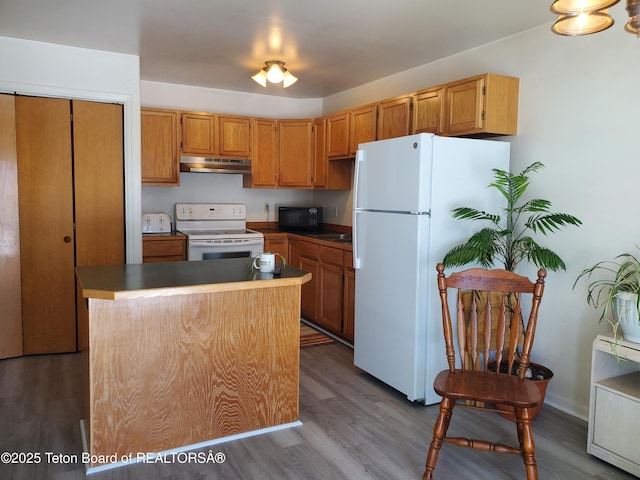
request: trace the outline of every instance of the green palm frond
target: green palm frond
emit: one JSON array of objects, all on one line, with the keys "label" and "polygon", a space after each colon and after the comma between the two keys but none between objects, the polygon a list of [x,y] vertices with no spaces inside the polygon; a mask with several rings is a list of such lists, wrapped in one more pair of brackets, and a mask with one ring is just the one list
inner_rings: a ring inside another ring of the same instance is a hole
[{"label": "green palm frond", "polygon": [[457,219],[482,220],[487,220],[497,225],[499,225],[501,218],[499,215],[492,214],[472,208],[466,207],[457,208],[452,211],[453,217]]},{"label": "green palm frond", "polygon": [[582,221],[571,215],[563,213],[556,213],[554,214],[549,214],[545,215],[541,214],[537,215],[533,215],[526,221],[525,226],[535,232],[539,232],[545,235],[550,232],[556,231],[567,225],[574,225],[576,226],[581,225]]},{"label": "green palm frond", "polygon": [[453,266],[461,266],[476,261],[481,265],[487,268],[494,264],[495,256],[501,253],[501,246],[499,240],[502,236],[500,232],[494,229],[489,228],[485,228],[471,236],[466,243],[453,248],[445,256],[443,260],[444,265]]},{"label": "green palm frond", "polygon": [[524,258],[538,268],[543,267],[549,270],[555,271],[562,270],[566,270],[566,266],[563,260],[554,252],[547,248],[543,247],[538,244],[530,237],[521,238],[522,246],[521,250]]},{"label": "green palm frond", "polygon": [[452,210],[453,217],[462,220],[484,221],[492,224],[495,228],[486,227],[475,233],[464,243],[453,248],[445,255],[443,262],[445,266],[460,266],[475,262],[487,268],[501,262],[506,270],[515,270],[519,262],[525,260],[539,267],[554,271],[566,269],[566,265],[556,253],[546,247],[539,245],[529,233],[547,235],[569,225],[578,226],[583,222],[571,214],[550,212],[552,202],[542,199],[532,199],[518,204],[530,184],[529,174],[537,172],[545,166],[540,162],[533,162],[520,173],[515,174],[499,169],[493,169],[494,180],[489,186],[495,188],[506,200],[506,207],[499,213],[492,213],[479,210],[472,207],[462,207]]}]

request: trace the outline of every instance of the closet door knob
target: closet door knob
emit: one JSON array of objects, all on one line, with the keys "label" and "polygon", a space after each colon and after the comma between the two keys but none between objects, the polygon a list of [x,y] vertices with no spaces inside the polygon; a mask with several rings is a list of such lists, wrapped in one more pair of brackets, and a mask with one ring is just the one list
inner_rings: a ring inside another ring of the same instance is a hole
[{"label": "closet door knob", "polygon": [[65,236],[63,240],[64,240],[65,243],[70,243],[71,241],[71,237],[69,236]]}]

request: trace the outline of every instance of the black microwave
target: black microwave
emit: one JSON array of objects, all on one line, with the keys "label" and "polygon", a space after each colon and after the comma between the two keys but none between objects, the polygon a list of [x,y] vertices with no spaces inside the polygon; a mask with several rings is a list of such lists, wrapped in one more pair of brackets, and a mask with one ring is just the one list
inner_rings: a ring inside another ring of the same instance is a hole
[{"label": "black microwave", "polygon": [[279,206],[278,224],[280,229],[290,231],[316,231],[321,229],[323,221],[323,211],[322,207],[307,207]]}]

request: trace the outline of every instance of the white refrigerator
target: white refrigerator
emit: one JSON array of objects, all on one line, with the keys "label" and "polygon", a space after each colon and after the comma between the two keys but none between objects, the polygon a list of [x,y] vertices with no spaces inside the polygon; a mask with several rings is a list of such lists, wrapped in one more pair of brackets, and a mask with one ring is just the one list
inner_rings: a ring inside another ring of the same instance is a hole
[{"label": "white refrigerator", "polygon": [[353,195],[353,251],[356,276],[355,303],[354,362],[356,366],[406,395],[409,400],[433,405],[441,400],[433,389],[433,381],[438,372],[447,368],[442,328],[441,309],[436,280],[436,267],[449,249],[463,242],[480,227],[480,223],[453,219],[451,212],[456,207],[468,206],[493,212],[505,205],[505,200],[496,190],[488,187],[493,180],[493,168],[509,170],[510,144],[502,141],[441,137],[425,133],[361,144],[356,156]]}]

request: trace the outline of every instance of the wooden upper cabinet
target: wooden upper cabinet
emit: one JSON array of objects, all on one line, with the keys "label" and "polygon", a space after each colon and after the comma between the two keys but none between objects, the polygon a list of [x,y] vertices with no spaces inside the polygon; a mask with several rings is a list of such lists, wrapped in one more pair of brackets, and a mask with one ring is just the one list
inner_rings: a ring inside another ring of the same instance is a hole
[{"label": "wooden upper cabinet", "polygon": [[326,154],[327,158],[344,158],[348,157],[350,153],[349,144],[349,132],[350,134],[349,123],[350,119],[349,112],[343,112],[331,115],[326,117]]},{"label": "wooden upper cabinet", "polygon": [[222,156],[236,158],[249,158],[251,153],[251,125],[249,117],[236,116],[218,115],[218,121],[219,149],[218,153]]},{"label": "wooden upper cabinet", "polygon": [[313,120],[278,120],[279,168],[279,173],[278,184],[282,187],[308,188],[311,184],[312,146],[312,130]]},{"label": "wooden upper cabinet", "polygon": [[178,127],[179,115],[177,111],[141,108],[141,173],[143,185],[179,186],[179,138]]},{"label": "wooden upper cabinet", "polygon": [[413,94],[408,94],[379,102],[378,107],[377,140],[381,140],[386,139],[409,135],[411,123],[411,113]]},{"label": "wooden upper cabinet", "polygon": [[314,148],[313,157],[312,180],[312,188],[322,188],[326,187],[327,177],[327,155],[326,153],[327,137],[326,138],[328,119],[323,117],[314,120],[313,133],[313,142]]},{"label": "wooden upper cabinet", "polygon": [[496,135],[517,135],[518,98],[519,92],[519,79],[492,74],[484,74],[448,84],[446,86],[446,126],[445,130],[447,135],[473,135],[477,136]]},{"label": "wooden upper cabinet", "polygon": [[[243,179],[245,188],[250,186],[273,188],[277,187],[278,173],[278,123],[276,119],[254,118],[252,122],[253,147],[252,152],[252,164],[251,169],[252,175]],[[250,185],[248,181],[250,179]]]},{"label": "wooden upper cabinet", "polygon": [[354,157],[359,144],[374,141],[376,140],[377,118],[377,104],[372,104],[360,107],[350,111],[350,129],[349,142],[350,140],[349,150],[350,156]]},{"label": "wooden upper cabinet", "polygon": [[218,119],[216,115],[200,113],[182,113],[181,118],[181,130],[182,134],[181,151],[185,154],[212,156],[218,154],[217,136],[217,123]]},{"label": "wooden upper cabinet", "polygon": [[425,90],[416,93],[414,100],[412,130],[413,133],[428,133],[441,134],[444,130],[444,86],[432,89]]}]

